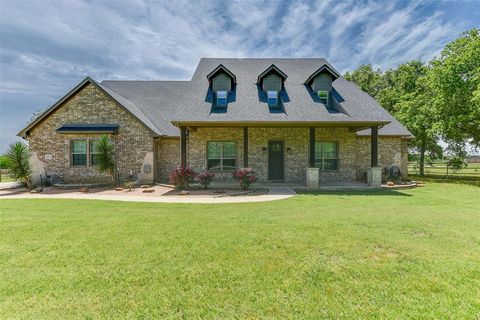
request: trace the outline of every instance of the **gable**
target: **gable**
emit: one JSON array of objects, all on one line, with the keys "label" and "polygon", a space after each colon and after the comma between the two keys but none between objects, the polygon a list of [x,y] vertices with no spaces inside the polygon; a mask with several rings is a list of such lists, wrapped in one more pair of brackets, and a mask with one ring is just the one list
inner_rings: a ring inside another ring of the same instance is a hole
[{"label": "gable", "polygon": [[323,90],[327,91],[331,91],[332,87],[332,75],[326,72],[321,72],[323,73],[319,73],[316,77],[315,75],[312,86],[313,91],[316,92]]},{"label": "gable", "polygon": [[215,91],[231,91],[232,89],[232,81],[231,77],[224,72],[219,72],[213,77],[212,82],[212,89]]},{"label": "gable", "polygon": [[[60,128],[68,127],[74,124],[81,124],[86,127],[108,123],[116,127],[115,132],[119,128],[122,132],[129,131],[137,132],[140,135],[148,135],[152,136],[151,130],[145,127],[144,124],[134,117],[114,100],[95,86],[93,84],[87,83],[67,99],[59,106],[53,110],[33,127],[29,131],[29,137],[33,137],[37,142],[40,138],[45,141],[53,141],[57,135],[62,134]],[[71,134],[73,132],[66,132]]]},{"label": "gable", "polygon": [[[119,108],[128,113],[137,121],[138,121],[148,129],[154,136],[158,135],[158,129],[151,125],[149,125],[149,120],[131,102],[119,96],[115,99],[112,95],[118,95],[113,92],[107,92],[108,89],[102,87],[89,77],[87,77],[64,96],[33,121],[20,131],[17,135],[26,138],[31,130],[41,123],[53,113],[64,106],[70,100],[83,95],[82,91],[87,88],[91,89],[95,89],[96,93],[91,96],[98,100],[107,99],[119,107]],[[124,99],[123,104],[117,100],[121,98]],[[143,121],[138,117],[144,118],[147,124]],[[128,107],[124,104],[128,102]]]},{"label": "gable", "polygon": [[278,74],[271,72],[271,73],[263,77],[262,82],[262,89],[265,91],[281,91],[282,89],[282,79]]}]

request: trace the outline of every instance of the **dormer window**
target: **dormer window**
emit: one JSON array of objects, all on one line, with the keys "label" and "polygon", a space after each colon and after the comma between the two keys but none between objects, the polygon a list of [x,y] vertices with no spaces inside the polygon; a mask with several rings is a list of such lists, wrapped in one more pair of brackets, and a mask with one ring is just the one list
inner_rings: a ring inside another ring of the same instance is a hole
[{"label": "dormer window", "polygon": [[312,93],[317,93],[318,99],[319,101],[327,106],[327,108],[330,107],[330,94],[332,90],[332,85],[335,80],[340,77],[339,73],[327,64],[325,64],[308,77],[304,84],[309,87]]},{"label": "dormer window", "polygon": [[278,105],[278,92],[276,91],[267,91],[267,98],[268,106],[273,107],[279,106]]},{"label": "dormer window", "polygon": [[217,91],[216,96],[217,107],[218,106],[225,107],[227,104],[227,91],[223,91],[223,90],[221,91]]},{"label": "dormer window", "polygon": [[211,73],[206,76],[209,82],[209,91],[214,94],[211,94],[213,106],[222,107],[226,107],[229,101],[230,92],[234,92],[236,83],[236,79],[235,75],[224,66],[220,65],[211,72]]},{"label": "dormer window", "polygon": [[284,85],[287,75],[274,65],[272,65],[259,75],[257,80],[257,84],[260,90],[266,95],[267,101],[267,105],[270,107],[277,107],[281,105],[279,93],[284,89]]},{"label": "dormer window", "polygon": [[329,91],[325,90],[319,90],[317,93],[319,98],[321,102],[327,105],[328,105]]}]

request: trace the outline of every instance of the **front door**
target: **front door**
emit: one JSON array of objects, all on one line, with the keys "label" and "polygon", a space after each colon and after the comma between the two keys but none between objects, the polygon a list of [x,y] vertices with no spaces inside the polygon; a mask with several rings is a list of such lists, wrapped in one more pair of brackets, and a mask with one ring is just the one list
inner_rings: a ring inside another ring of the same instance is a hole
[{"label": "front door", "polygon": [[275,180],[279,181],[284,180],[284,145],[282,141],[269,141],[268,166],[268,173],[269,171],[268,180]]}]

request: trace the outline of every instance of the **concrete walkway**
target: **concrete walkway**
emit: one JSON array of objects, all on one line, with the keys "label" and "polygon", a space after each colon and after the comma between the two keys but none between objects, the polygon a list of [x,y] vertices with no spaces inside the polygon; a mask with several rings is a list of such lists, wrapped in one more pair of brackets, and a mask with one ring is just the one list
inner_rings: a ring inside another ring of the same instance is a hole
[{"label": "concrete walkway", "polygon": [[0,190],[14,189],[17,188],[22,187],[22,183],[20,182],[0,182]]},{"label": "concrete walkway", "polygon": [[127,194],[123,193],[113,194],[103,194],[100,192],[86,193],[82,193],[76,190],[72,190],[67,192],[57,193],[36,193],[32,194],[26,191],[8,192],[4,191],[0,192],[0,199],[82,199],[120,201],[148,202],[163,203],[204,203],[208,204],[223,203],[261,202],[278,200],[290,198],[296,194],[292,188],[282,187],[272,187],[268,189],[268,193],[258,195],[252,194],[228,196],[210,195],[186,195],[148,194]]}]

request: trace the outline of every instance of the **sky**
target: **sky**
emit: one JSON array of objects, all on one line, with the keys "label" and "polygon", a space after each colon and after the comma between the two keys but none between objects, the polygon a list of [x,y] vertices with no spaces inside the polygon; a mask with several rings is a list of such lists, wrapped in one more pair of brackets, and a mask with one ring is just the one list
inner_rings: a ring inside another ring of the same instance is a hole
[{"label": "sky", "polygon": [[480,26],[480,0],[460,1],[335,1],[191,1],[187,0],[163,1],[127,0],[95,1],[42,1],[0,0],[0,154],[6,150],[10,142],[20,139],[16,135],[25,125],[35,111],[50,106],[88,75],[99,81],[107,79],[154,80],[189,80],[201,57],[324,57],[343,73],[366,63],[385,69],[413,59],[428,61],[437,56],[443,47],[464,31]]}]

